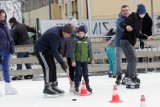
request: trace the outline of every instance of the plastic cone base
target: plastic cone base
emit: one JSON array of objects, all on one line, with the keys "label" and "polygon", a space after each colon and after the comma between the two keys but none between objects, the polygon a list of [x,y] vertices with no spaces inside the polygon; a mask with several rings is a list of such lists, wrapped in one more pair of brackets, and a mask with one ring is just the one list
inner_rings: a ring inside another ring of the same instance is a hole
[{"label": "plastic cone base", "polygon": [[86,89],[85,90],[81,90],[80,95],[81,96],[88,96],[92,94],[90,93],[88,93]]},{"label": "plastic cone base", "polygon": [[119,103],[124,101],[120,100],[119,95],[115,95],[113,96],[111,101],[108,102],[112,103]]}]

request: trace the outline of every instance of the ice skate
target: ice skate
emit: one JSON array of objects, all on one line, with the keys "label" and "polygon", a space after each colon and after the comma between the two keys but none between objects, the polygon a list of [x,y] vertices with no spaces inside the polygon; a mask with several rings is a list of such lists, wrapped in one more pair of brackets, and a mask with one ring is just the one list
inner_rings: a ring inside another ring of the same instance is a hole
[{"label": "ice skate", "polygon": [[79,87],[77,87],[79,86],[75,87],[74,92],[74,94],[79,95]]},{"label": "ice skate", "polygon": [[49,83],[45,85],[43,92],[45,97],[58,97],[59,95],[59,93],[53,90],[51,86],[51,83]]},{"label": "ice skate", "polygon": [[[126,88],[139,88],[140,87],[140,83],[137,82],[137,78],[138,77],[134,76],[130,78],[129,78],[127,83],[126,84]],[[140,80],[140,79],[139,78],[139,80]]]},{"label": "ice skate", "polygon": [[121,75],[118,75],[116,81],[114,82],[118,85],[120,85],[122,77]]},{"label": "ice skate", "polygon": [[92,89],[89,84],[86,84],[86,87],[89,92],[92,93]]},{"label": "ice skate", "polygon": [[55,82],[51,84],[53,90],[59,93],[59,95],[63,96],[65,93],[65,91],[61,89],[58,88],[58,82],[56,80]]},{"label": "ice skate", "polygon": [[72,82],[71,84],[70,82],[70,88],[69,90],[72,94],[74,91],[74,82]]},{"label": "ice skate", "polygon": [[5,83],[5,87],[4,91],[5,89],[5,94],[8,95],[13,95],[17,94],[17,90],[11,86],[11,83]]},{"label": "ice skate", "polygon": [[0,97],[2,97],[2,92],[0,90]]}]

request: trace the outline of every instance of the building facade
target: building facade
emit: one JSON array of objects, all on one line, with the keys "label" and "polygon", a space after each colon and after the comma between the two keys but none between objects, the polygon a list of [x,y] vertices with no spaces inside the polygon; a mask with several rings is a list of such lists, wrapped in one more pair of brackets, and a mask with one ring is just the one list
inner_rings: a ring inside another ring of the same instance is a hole
[{"label": "building facade", "polygon": [[[125,4],[127,4],[131,9],[131,11],[136,11],[137,5],[138,4],[142,3],[146,6],[147,10],[148,13],[151,14],[152,6],[153,8],[153,14],[156,15],[160,15],[160,0],[24,0],[26,1],[23,6],[24,9],[23,14],[25,21],[26,24],[28,24],[32,26],[34,26],[36,21],[35,22],[36,18],[48,20],[50,19],[53,20],[66,19],[71,15],[80,20],[87,19],[88,19],[89,15],[89,11],[92,19],[110,19],[117,18],[118,15],[120,11],[121,6]],[[88,11],[88,2],[90,4],[90,8]],[[153,1],[153,5],[151,5],[151,1]]]}]

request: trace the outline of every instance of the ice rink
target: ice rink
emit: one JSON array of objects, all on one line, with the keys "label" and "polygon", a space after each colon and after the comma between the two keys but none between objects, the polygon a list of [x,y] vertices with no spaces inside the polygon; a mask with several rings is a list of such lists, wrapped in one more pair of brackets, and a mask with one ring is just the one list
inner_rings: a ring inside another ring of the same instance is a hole
[{"label": "ice rink", "polygon": [[[3,89],[4,87],[4,82],[0,80],[0,89],[3,93],[3,95],[0,99],[0,107],[140,107],[140,98],[142,94],[144,94],[146,98],[147,107],[160,107],[160,73],[148,73],[144,74],[138,74],[141,79],[141,85],[139,89],[126,89],[124,85],[118,86],[118,92],[121,100],[123,100],[123,103],[119,103],[113,104],[115,103],[109,103],[109,102],[112,98],[113,90],[113,86],[115,81],[116,80],[112,78],[108,78],[108,75],[98,76],[91,76],[90,79],[90,84],[93,89],[93,94],[90,96],[76,96],[69,92],[69,82],[67,78],[58,78],[59,86],[60,88],[65,90],[65,96],[61,96],[57,98],[44,98],[44,96],[42,92],[43,90],[44,85],[43,81],[22,80],[18,81],[13,81],[12,84],[18,90],[18,94],[16,95],[4,95]],[[77,99],[76,101],[72,101],[72,99]]]}]

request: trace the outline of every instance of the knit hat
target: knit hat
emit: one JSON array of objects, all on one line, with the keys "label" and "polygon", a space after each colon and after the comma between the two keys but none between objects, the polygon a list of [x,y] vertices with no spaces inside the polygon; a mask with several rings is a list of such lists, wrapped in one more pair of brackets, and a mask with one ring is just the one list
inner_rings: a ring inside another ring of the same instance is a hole
[{"label": "knit hat", "polygon": [[66,33],[71,34],[73,32],[71,24],[67,24],[63,26],[62,31]]},{"label": "knit hat", "polygon": [[137,13],[140,14],[145,14],[146,13],[146,9],[144,5],[143,4],[139,4],[138,6],[137,4]]},{"label": "knit hat", "polygon": [[82,32],[87,33],[87,27],[83,25],[79,27],[77,31],[78,32]]},{"label": "knit hat", "polygon": [[9,23],[15,23],[16,22],[16,18],[14,17],[12,17],[9,19]]},{"label": "knit hat", "polygon": [[76,19],[74,17],[70,22],[71,25],[77,27],[78,27],[78,23]]}]

